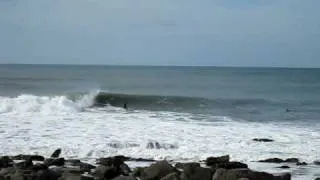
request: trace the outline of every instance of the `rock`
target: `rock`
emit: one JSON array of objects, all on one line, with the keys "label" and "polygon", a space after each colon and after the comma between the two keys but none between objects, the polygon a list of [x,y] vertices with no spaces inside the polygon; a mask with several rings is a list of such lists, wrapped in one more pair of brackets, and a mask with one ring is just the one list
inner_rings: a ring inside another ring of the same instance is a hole
[{"label": "rock", "polygon": [[315,166],[316,165],[320,165],[320,161],[314,161]]},{"label": "rock", "polygon": [[259,172],[253,171],[249,169],[233,169],[229,170],[223,169],[218,169],[214,175],[213,174],[212,180],[237,180],[241,178],[246,178],[252,180],[289,180],[291,179],[291,175],[286,173],[287,174],[283,174],[276,176],[263,172]]},{"label": "rock", "polygon": [[3,156],[1,157],[0,158],[0,168],[4,168],[9,167],[13,165],[13,160],[11,159],[7,156]]},{"label": "rock", "polygon": [[239,178],[241,179],[237,179],[240,180],[250,180],[247,178]]},{"label": "rock", "polygon": [[140,177],[142,174],[145,168],[146,167],[138,167],[134,169],[133,170],[132,175],[136,177]]},{"label": "rock", "polygon": [[225,163],[219,163],[212,166],[210,166],[217,169],[221,168],[226,169],[231,169],[244,168],[248,168],[248,165],[240,162],[229,162]]},{"label": "rock", "polygon": [[6,176],[10,174],[14,174],[16,171],[17,170],[13,167],[8,167],[6,168],[2,168],[0,171],[0,178],[2,176]]},{"label": "rock", "polygon": [[160,179],[161,180],[180,180],[180,177],[178,173],[173,173],[169,174],[166,176]]},{"label": "rock", "polygon": [[289,158],[284,160],[279,158],[271,158],[267,159],[258,161],[259,162],[274,163],[298,163],[299,161],[299,159],[297,158]]},{"label": "rock", "polygon": [[297,162],[296,165],[298,166],[302,166],[309,165],[305,162]]},{"label": "rock", "polygon": [[228,155],[224,155],[226,156],[214,157],[208,157],[206,160],[206,164],[207,166],[211,166],[219,163],[226,163],[230,161],[230,156]]},{"label": "rock", "polygon": [[181,180],[211,180],[213,172],[213,170],[208,168],[199,167],[189,166],[190,167],[185,167],[181,175]]},{"label": "rock", "polygon": [[285,160],[284,161],[284,162],[291,163],[298,163],[299,161],[299,159],[297,158],[289,158]]},{"label": "rock", "polygon": [[55,150],[51,156],[51,158],[58,158],[59,157],[61,153],[61,149],[59,148]]},{"label": "rock", "polygon": [[131,172],[131,170],[127,164],[121,164],[120,167],[120,171],[122,175],[128,176]]},{"label": "rock", "polygon": [[136,180],[136,178],[131,176],[119,176],[113,179],[111,180]]},{"label": "rock", "polygon": [[68,173],[64,173],[62,177],[59,178],[59,180],[94,180],[94,178],[90,176],[80,175],[72,174]]},{"label": "rock", "polygon": [[254,138],[253,141],[262,142],[272,142],[275,140],[264,138]]},{"label": "rock", "polygon": [[97,164],[107,166],[115,166],[117,167],[124,163],[124,161],[129,160],[130,158],[123,156],[115,156],[113,157],[101,158],[97,160]]},{"label": "rock", "polygon": [[46,164],[48,166],[64,166],[65,162],[65,159],[63,158],[57,158],[55,159],[49,158],[45,160],[44,164]]},{"label": "rock", "polygon": [[320,180],[320,177],[319,177],[314,180]]},{"label": "rock", "polygon": [[29,159],[33,161],[43,161],[46,159],[42,156],[38,155],[23,155],[22,154],[12,157],[13,160],[29,160]]},{"label": "rock", "polygon": [[284,166],[276,167],[278,168],[285,169],[289,169],[290,167],[285,165]]},{"label": "rock", "polygon": [[48,166],[44,164],[36,164],[32,166],[31,169],[31,170],[36,171],[43,170],[47,170],[48,168]]},{"label": "rock", "polygon": [[268,158],[270,159],[260,160],[258,162],[274,163],[281,163],[285,161],[279,158]]},{"label": "rock", "polygon": [[150,165],[150,166],[146,168],[142,171],[141,176],[140,175],[141,180],[158,180],[167,175],[171,173],[175,172],[174,166],[173,168],[171,165],[167,162],[169,161],[159,161],[155,163]]},{"label": "rock", "polygon": [[120,174],[117,170],[116,168],[109,166],[108,166],[101,165],[97,167],[93,173],[93,175],[99,179],[112,179],[120,175]]},{"label": "rock", "polygon": [[190,162],[192,163],[177,163],[175,166],[175,168],[180,169],[184,169],[188,167],[200,167],[200,163]]},{"label": "rock", "polygon": [[143,162],[155,162],[155,160],[153,159],[137,158],[129,158],[128,161],[132,161]]},{"label": "rock", "polygon": [[41,170],[36,172],[36,176],[35,180],[58,180],[59,176],[57,173],[51,170]]},{"label": "rock", "polygon": [[18,163],[14,163],[14,167],[21,169],[25,169],[30,168],[33,166],[33,163],[31,159],[29,159]]},{"label": "rock", "polygon": [[91,169],[95,169],[97,167],[88,163],[81,162],[80,160],[76,159],[68,159],[70,160],[65,160],[65,164],[69,166],[76,166],[80,167],[81,171],[86,172],[91,172]]}]

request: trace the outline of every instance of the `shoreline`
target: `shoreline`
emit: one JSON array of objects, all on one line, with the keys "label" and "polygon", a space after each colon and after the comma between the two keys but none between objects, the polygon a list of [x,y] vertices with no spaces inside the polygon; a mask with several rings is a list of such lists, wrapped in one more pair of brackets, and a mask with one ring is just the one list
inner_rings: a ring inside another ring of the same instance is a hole
[{"label": "shoreline", "polygon": [[[272,158],[258,161],[254,163],[270,163],[277,166],[273,168],[281,169],[282,173],[277,173],[271,172],[267,169],[261,170],[255,170],[247,164],[240,162],[230,160],[230,155],[215,157],[209,157],[204,160],[197,162],[178,162],[170,160],[158,160],[142,158],[135,158],[123,156],[115,156],[103,158],[98,158],[95,163],[90,163],[77,159],[67,159],[60,157],[61,149],[57,149],[50,157],[46,158],[40,155],[28,155],[6,156],[0,157],[0,179],[17,179],[56,180],[106,180],[196,180],[248,180],[292,180],[294,176],[289,169],[295,167],[303,167],[314,166],[319,169],[320,161],[315,161],[312,165],[304,162],[300,162],[298,158],[290,158],[286,159]],[[312,177],[312,180],[320,177],[317,174]]]}]

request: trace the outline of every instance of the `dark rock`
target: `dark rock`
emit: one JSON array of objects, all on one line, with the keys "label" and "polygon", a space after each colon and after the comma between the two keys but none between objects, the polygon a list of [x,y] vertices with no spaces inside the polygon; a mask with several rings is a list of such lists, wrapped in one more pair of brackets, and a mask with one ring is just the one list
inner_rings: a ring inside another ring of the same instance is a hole
[{"label": "dark rock", "polygon": [[298,166],[302,166],[309,165],[305,162],[299,162],[295,164]]},{"label": "dark rock", "polygon": [[152,159],[138,158],[129,158],[128,161],[132,161],[143,162],[154,162],[156,161]]},{"label": "dark rock", "polygon": [[11,159],[7,156],[3,156],[1,157],[0,158],[0,168],[4,168],[9,167],[13,165],[13,160]]},{"label": "dark rock", "polygon": [[91,172],[91,169],[95,169],[97,167],[88,163],[84,163],[82,162],[81,161],[80,166],[81,171],[86,172]]},{"label": "dark rock", "polygon": [[289,158],[284,160],[279,158],[271,158],[267,159],[258,161],[259,162],[274,163],[298,163],[299,161],[299,159],[297,158]]},{"label": "dark rock", "polygon": [[228,155],[224,155],[226,156],[214,157],[208,157],[206,160],[206,164],[207,166],[211,166],[219,163],[226,163],[230,161],[230,156]]},{"label": "dark rock", "polygon": [[181,180],[211,180],[213,174],[213,170],[208,168],[199,167],[189,166],[190,167],[185,167],[181,175]]},{"label": "dark rock", "polygon": [[258,162],[274,163],[281,163],[285,161],[279,158],[268,158],[270,159],[260,160]]},{"label": "dark rock", "polygon": [[289,180],[291,179],[291,175],[286,173],[287,174],[283,174],[275,176],[274,175],[263,172],[251,171],[253,170],[247,169],[233,169],[229,170],[223,169],[218,169],[212,178],[212,180],[237,180],[241,178],[246,178],[252,180]]},{"label": "dark rock", "polygon": [[110,166],[107,166],[101,165],[97,167],[93,173],[93,175],[99,179],[112,179],[120,175],[119,171],[115,168]]},{"label": "dark rock", "polygon": [[215,166],[210,166],[215,168],[217,169],[221,168],[226,169],[231,169],[244,168],[248,168],[248,165],[240,162],[229,162],[225,163],[220,163],[213,165]]},{"label": "dark rock", "polygon": [[65,164],[69,165],[70,166],[80,166],[81,162],[79,159],[67,159],[69,160],[65,160]]},{"label": "dark rock", "polygon": [[119,176],[113,179],[111,180],[136,180],[136,178],[131,176]]},{"label": "dark rock", "polygon": [[94,180],[94,178],[90,176],[88,176],[77,174],[64,173],[62,177],[59,178],[59,180]]},{"label": "dark rock", "polygon": [[314,161],[315,166],[316,165],[320,165],[320,161]]},{"label": "dark rock", "polygon": [[36,176],[35,180],[58,180],[59,176],[57,173],[51,170],[40,170],[36,172]]},{"label": "dark rock", "polygon": [[14,174],[16,171],[17,170],[13,167],[8,167],[6,168],[2,168],[0,171],[0,178],[2,176],[6,176],[10,174]]},{"label": "dark rock", "polygon": [[48,166],[44,164],[36,164],[31,167],[31,168],[33,171],[46,170],[48,169]]},{"label": "dark rock", "polygon": [[285,169],[289,169],[290,167],[285,165],[284,166],[276,167],[278,168]]},{"label": "dark rock", "polygon": [[170,174],[169,174],[159,180],[180,180],[180,175],[177,173],[172,173]]},{"label": "dark rock", "polygon": [[146,167],[136,167],[138,168],[134,168],[132,174],[132,175],[136,177],[140,177],[142,174],[145,168]]},{"label": "dark rock", "polygon": [[33,161],[43,161],[46,159],[42,156],[38,155],[23,155],[22,154],[12,157],[13,160],[29,160],[29,159]]},{"label": "dark rock", "polygon": [[180,169],[184,169],[190,167],[200,167],[200,163],[190,162],[192,163],[176,163],[175,168]]},{"label": "dark rock", "polygon": [[97,164],[101,165],[110,166],[115,166],[117,167],[124,163],[124,161],[126,161],[130,159],[130,158],[123,156],[115,156],[113,157],[101,158],[97,160]]},{"label": "dark rock", "polygon": [[127,164],[122,164],[118,167],[120,167],[120,171],[122,175],[128,176],[131,172],[131,170]]},{"label": "dark rock", "polygon": [[264,138],[254,138],[253,141],[262,142],[272,142],[275,140]]},{"label": "dark rock", "polygon": [[59,148],[55,150],[51,156],[51,158],[58,158],[59,157],[61,153],[61,149]]},{"label": "dark rock", "polygon": [[297,158],[289,158],[285,160],[284,161],[284,162],[291,163],[298,163],[299,161],[299,159]]},{"label": "dark rock", "polygon": [[320,180],[320,177],[319,177],[314,180]]},{"label": "dark rock", "polygon": [[55,159],[49,158],[45,160],[44,164],[46,164],[48,166],[64,166],[65,162],[65,159],[63,158],[57,158]]},{"label": "dark rock", "polygon": [[173,168],[171,165],[167,162],[169,161],[159,161],[155,163],[144,169],[140,177],[141,179],[142,180],[159,180],[163,177],[164,177],[169,174],[175,172],[174,166]]},{"label": "dark rock", "polygon": [[18,163],[14,163],[14,167],[18,168],[23,169],[31,168],[33,165],[33,163],[31,159],[29,159]]}]

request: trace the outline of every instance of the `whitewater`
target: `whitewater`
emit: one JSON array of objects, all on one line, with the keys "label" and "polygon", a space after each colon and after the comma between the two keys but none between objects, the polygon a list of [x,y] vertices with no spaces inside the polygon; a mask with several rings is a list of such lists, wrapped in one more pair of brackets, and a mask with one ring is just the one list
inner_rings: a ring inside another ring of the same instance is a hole
[{"label": "whitewater", "polygon": [[[57,148],[63,148],[63,157],[72,158],[79,158],[93,163],[94,158],[118,155],[122,155],[139,158],[165,159],[177,161],[200,161],[209,156],[230,155],[232,160],[247,162],[251,168],[259,170],[268,170],[272,172],[280,172],[284,170],[278,170],[269,165],[254,162],[262,159],[275,157],[282,158],[296,157],[303,161],[310,163],[320,158],[320,129],[318,123],[312,127],[302,126],[286,122],[250,122],[225,116],[217,116],[206,114],[196,114],[184,112],[154,111],[131,109],[127,110],[109,105],[101,107],[94,107],[95,97],[100,93],[98,89],[74,99],[67,96],[40,96],[28,94],[24,94],[13,97],[0,97],[0,133],[1,139],[0,144],[2,148],[0,155],[31,154],[29,153],[49,155]],[[291,169],[296,179],[311,178],[319,173],[317,167],[311,165],[306,169],[297,167]],[[275,140],[271,144],[251,141],[255,138],[269,138]],[[150,148],[150,144],[160,143],[160,148]]]}]

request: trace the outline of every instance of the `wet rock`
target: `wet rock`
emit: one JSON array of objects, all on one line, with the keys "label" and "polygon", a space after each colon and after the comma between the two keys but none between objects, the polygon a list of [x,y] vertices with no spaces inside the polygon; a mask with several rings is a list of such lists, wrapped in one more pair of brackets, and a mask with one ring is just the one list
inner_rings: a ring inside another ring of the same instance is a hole
[{"label": "wet rock", "polygon": [[226,163],[230,161],[230,156],[228,155],[224,155],[226,156],[214,157],[208,157],[206,160],[206,165],[208,166],[212,166],[216,164],[222,163]]},{"label": "wet rock", "polygon": [[25,155],[22,154],[12,157],[13,160],[26,160],[39,161],[43,161],[46,159],[42,156],[38,155]]},{"label": "wet rock", "polygon": [[181,176],[181,180],[211,180],[213,174],[213,170],[208,168],[199,167],[189,166],[184,168],[182,173]]},{"label": "wet rock", "polygon": [[9,167],[5,168],[2,168],[0,171],[0,178],[2,175],[2,177],[6,176],[10,174],[14,174],[16,171],[17,170],[13,167]]},{"label": "wet rock", "polygon": [[58,158],[59,157],[61,153],[61,149],[59,148],[55,150],[51,156],[51,158]]},{"label": "wet rock", "polygon": [[93,173],[93,175],[99,179],[112,179],[120,175],[120,174],[116,168],[109,166],[107,166],[101,165],[97,167]]},{"label": "wet rock", "polygon": [[170,174],[169,174],[159,180],[180,180],[180,175],[177,173],[172,173]]},{"label": "wet rock", "polygon": [[297,158],[289,158],[285,160],[284,161],[284,162],[291,163],[298,163],[299,161],[299,159]]},{"label": "wet rock", "polygon": [[320,177],[319,177],[314,180],[320,180]]},{"label": "wet rock", "polygon": [[1,157],[0,158],[0,168],[4,168],[9,167],[13,165],[13,160],[11,159],[7,156],[3,156]]},{"label": "wet rock", "polygon": [[298,166],[302,166],[309,165],[305,162],[299,162],[295,164]]},{"label": "wet rock", "polygon": [[129,158],[128,161],[132,161],[143,162],[155,162],[155,160],[153,159],[139,158]]},{"label": "wet rock", "polygon": [[62,177],[59,178],[59,180],[93,180],[95,179],[91,176],[76,174],[64,173]]},{"label": "wet rock", "polygon": [[314,161],[315,166],[316,165],[320,165],[320,161]]},{"label": "wet rock", "polygon": [[120,167],[120,170],[121,174],[126,176],[130,174],[131,172],[131,170],[127,164],[122,164],[118,167]]},{"label": "wet rock", "polygon": [[223,169],[218,169],[215,173],[212,178],[212,180],[237,180],[241,178],[246,178],[252,180],[289,180],[291,179],[291,175],[286,173],[287,174],[283,174],[276,176],[263,172],[251,171],[253,170],[247,169],[233,169],[229,170]]},{"label": "wet rock", "polygon": [[130,158],[123,156],[115,156],[113,157],[101,158],[97,160],[97,164],[107,166],[112,166],[119,167],[122,163],[123,165],[124,161],[131,159]]},{"label": "wet rock", "polygon": [[169,161],[159,161],[155,163],[144,169],[140,176],[141,180],[158,180],[167,175],[171,173],[175,172],[174,166],[173,168],[171,165],[167,162]]},{"label": "wet rock", "polygon": [[56,172],[53,171],[48,169],[49,170],[41,170],[36,172],[36,176],[35,180],[58,180],[59,176]]},{"label": "wet rock", "polygon": [[111,180],[136,180],[136,178],[131,176],[119,176],[113,179]]},{"label": "wet rock", "polygon": [[276,168],[285,169],[289,169],[290,167],[285,165],[283,166],[278,167]]},{"label": "wet rock", "polygon": [[180,169],[184,169],[190,167],[200,167],[200,163],[191,162],[189,163],[176,163],[175,168]]},{"label": "wet rock", "polygon": [[132,175],[136,177],[140,177],[142,174],[145,168],[146,167],[136,167],[138,168],[134,168],[132,174]]},{"label": "wet rock", "polygon": [[31,159],[29,159],[18,163],[14,163],[14,167],[21,169],[25,169],[30,168],[33,166],[33,163]]},{"label": "wet rock", "polygon": [[231,169],[244,168],[248,168],[248,165],[240,162],[228,162],[226,163],[219,163],[212,166],[210,167],[213,167],[217,169],[221,168],[226,169]]},{"label": "wet rock", "polygon": [[64,166],[65,162],[65,159],[63,158],[57,158],[55,159],[49,158],[45,160],[44,164],[46,164],[48,166]]},{"label": "wet rock", "polygon": [[268,158],[270,159],[260,160],[258,162],[274,163],[281,163],[285,161],[279,158]]},{"label": "wet rock", "polygon": [[254,138],[253,141],[260,142],[273,142],[274,140],[273,139],[263,138]]},{"label": "wet rock", "polygon": [[48,166],[44,164],[36,164],[32,166],[31,169],[31,170],[36,171],[43,170],[47,170],[48,168]]},{"label": "wet rock", "polygon": [[297,158],[289,158],[284,160],[279,158],[271,158],[267,159],[258,161],[259,162],[274,163],[298,163],[299,161],[299,159]]}]

